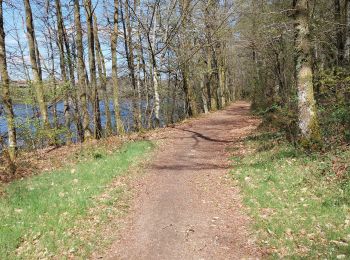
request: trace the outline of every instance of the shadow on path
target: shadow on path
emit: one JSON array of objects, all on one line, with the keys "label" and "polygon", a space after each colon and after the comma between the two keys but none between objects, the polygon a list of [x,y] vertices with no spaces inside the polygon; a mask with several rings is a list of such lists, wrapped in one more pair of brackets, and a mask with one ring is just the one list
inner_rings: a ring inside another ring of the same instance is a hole
[{"label": "shadow on path", "polygon": [[231,140],[225,140],[215,139],[204,135],[198,132],[192,130],[177,128],[175,128],[175,129],[183,131],[192,133],[197,137],[201,138],[205,140],[213,142],[226,143],[231,143],[235,141]]}]

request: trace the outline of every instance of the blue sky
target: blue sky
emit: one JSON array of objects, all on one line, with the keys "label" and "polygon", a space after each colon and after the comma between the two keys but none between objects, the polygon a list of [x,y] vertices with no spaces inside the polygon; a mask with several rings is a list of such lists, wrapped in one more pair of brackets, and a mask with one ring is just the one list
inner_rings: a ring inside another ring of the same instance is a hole
[{"label": "blue sky", "polygon": [[[25,75],[19,46],[17,41],[18,39],[23,49],[25,60],[29,66],[29,61],[27,44],[27,40],[25,32],[25,26],[24,21],[25,21],[23,4],[23,0],[17,0],[15,3],[13,0],[15,7],[10,8],[7,4],[4,5],[4,21],[6,36],[6,41],[7,55],[10,77],[14,80],[25,80]],[[32,0],[31,5],[33,10],[35,31],[36,29],[36,35],[39,46],[39,51],[43,59],[45,64],[51,68],[51,66],[46,59],[48,55],[47,47],[45,43],[45,38],[43,32],[43,22],[37,17],[45,14],[45,9],[35,4]],[[107,72],[111,69],[109,37],[106,34],[104,38],[101,34],[100,42],[106,59]],[[105,12],[101,0],[100,0],[95,11],[96,11],[99,25],[102,29],[106,27],[107,21]],[[67,3],[72,2],[68,0],[63,0],[62,5],[63,15],[65,19],[65,24],[68,29],[74,21],[73,13],[68,17],[67,8],[63,7]],[[81,8],[81,14],[82,22],[85,23],[85,13],[83,8]],[[54,12],[54,1],[50,0],[51,7],[51,11]],[[59,74],[59,62],[57,59],[55,66],[57,71]],[[56,52],[58,50],[55,42],[53,46]],[[97,0],[93,0],[93,4],[97,4]],[[53,26],[55,21],[56,20],[51,20]],[[84,35],[84,40],[86,41],[86,35]],[[113,7],[109,10],[113,11]],[[57,53],[56,54],[56,59],[58,58]],[[43,63],[43,71],[45,67]],[[28,66],[29,72],[31,68]],[[57,19],[54,16],[53,19]]]}]

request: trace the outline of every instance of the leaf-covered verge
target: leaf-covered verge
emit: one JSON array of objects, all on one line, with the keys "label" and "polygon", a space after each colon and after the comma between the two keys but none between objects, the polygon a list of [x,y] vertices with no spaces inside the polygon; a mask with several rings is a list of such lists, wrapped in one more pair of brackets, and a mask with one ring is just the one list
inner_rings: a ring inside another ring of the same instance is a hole
[{"label": "leaf-covered verge", "polygon": [[250,137],[236,145],[241,149],[233,149],[239,153],[234,153],[232,159],[233,168],[231,174],[240,187],[244,202],[253,220],[254,226],[258,233],[261,248],[268,258],[345,259],[350,257],[350,150],[347,146],[325,153],[318,153],[306,154],[284,141],[281,134],[263,133]]},{"label": "leaf-covered verge", "polygon": [[108,238],[103,236],[104,223],[110,222],[111,215],[123,214],[127,206],[124,199],[126,187],[120,184],[117,177],[125,174],[131,166],[139,164],[153,147],[153,143],[146,141],[126,143],[122,148],[110,154],[102,151],[95,154],[91,159],[55,172],[46,173],[10,183],[5,188],[4,193],[0,198],[0,254],[2,259],[11,259],[24,258],[29,259],[41,257],[45,258],[56,257],[60,258],[79,257],[87,257],[96,247],[108,242]]}]

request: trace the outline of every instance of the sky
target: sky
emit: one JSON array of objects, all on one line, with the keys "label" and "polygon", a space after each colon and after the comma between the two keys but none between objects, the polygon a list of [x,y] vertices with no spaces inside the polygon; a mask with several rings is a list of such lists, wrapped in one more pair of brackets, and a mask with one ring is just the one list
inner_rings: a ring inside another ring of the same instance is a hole
[{"label": "sky", "polygon": [[[18,42],[18,39],[23,50],[23,55],[29,71],[30,72],[29,63],[30,65],[25,26],[25,19],[24,15],[23,0],[12,1],[10,2],[14,3],[14,7],[7,4],[4,5],[4,22],[6,38],[7,57],[9,73],[12,80],[25,80],[26,78]],[[34,3],[36,1],[31,1],[31,4],[34,17],[34,24],[36,36],[38,42],[40,55],[43,59],[43,71],[45,70],[45,66],[51,68],[51,64],[46,60],[48,56],[48,52],[43,31],[43,23],[38,16],[42,16],[45,12],[44,8],[39,6]],[[106,61],[107,73],[111,71],[110,48],[109,37],[101,35],[101,45]],[[95,11],[97,15],[99,25],[102,29],[106,27],[107,22],[106,13],[103,9],[102,0],[100,0]],[[67,30],[73,25],[73,14],[69,15],[65,6],[63,5],[73,1],[66,0],[62,0],[62,10]],[[56,45],[54,42],[54,50],[56,58],[55,66],[58,74],[59,74],[59,64]],[[81,18],[83,23],[83,27],[85,27],[85,13],[83,8],[81,8]],[[51,10],[54,14],[54,1],[50,0]],[[55,21],[56,17],[53,17],[52,26]],[[93,0],[93,4],[97,4],[97,0]],[[84,40],[86,43],[86,35],[84,35]],[[85,56],[87,56],[87,50],[85,50]],[[48,74],[44,72],[44,77],[48,75]],[[120,54],[118,59],[121,60]],[[72,6],[70,10],[74,10]],[[114,11],[112,7],[110,11]],[[123,46],[119,46],[119,49]],[[87,60],[86,65],[88,66]]]}]

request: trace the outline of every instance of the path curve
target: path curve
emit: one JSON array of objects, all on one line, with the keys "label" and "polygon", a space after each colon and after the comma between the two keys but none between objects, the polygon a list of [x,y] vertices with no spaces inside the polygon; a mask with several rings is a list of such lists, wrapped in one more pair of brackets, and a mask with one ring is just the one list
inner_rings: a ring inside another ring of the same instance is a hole
[{"label": "path curve", "polygon": [[227,147],[238,139],[247,135],[258,126],[259,121],[249,115],[249,104],[245,102],[237,102],[224,110],[215,112],[162,131],[153,139],[163,139],[163,143],[156,153],[153,160],[147,168],[145,177],[136,184],[136,196],[134,200],[128,225],[121,232],[119,240],[115,242],[105,258],[110,259],[160,259],[164,260],[173,259],[253,259],[259,257],[259,253],[254,244],[254,236],[250,235],[249,220],[243,212],[238,190],[228,175],[230,167],[228,157]]}]

